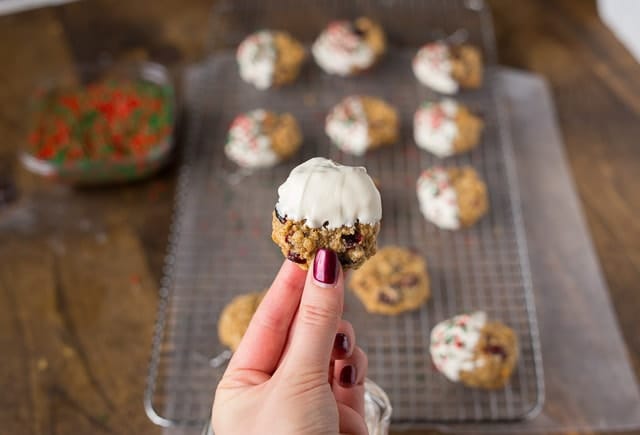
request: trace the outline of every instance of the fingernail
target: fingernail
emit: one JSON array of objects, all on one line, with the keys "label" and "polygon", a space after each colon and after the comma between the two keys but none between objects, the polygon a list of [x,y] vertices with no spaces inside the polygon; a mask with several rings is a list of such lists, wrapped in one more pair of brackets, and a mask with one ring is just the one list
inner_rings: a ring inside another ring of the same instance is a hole
[{"label": "fingernail", "polygon": [[351,387],[355,385],[356,381],[356,376],[357,374],[355,366],[351,365],[347,365],[341,369],[339,379],[339,383],[344,387]]},{"label": "fingernail", "polygon": [[337,266],[338,260],[336,253],[328,249],[322,248],[317,251],[314,261],[313,270],[313,276],[315,280],[322,284],[333,285],[336,283],[338,275],[338,270]]},{"label": "fingernail", "polygon": [[337,333],[334,342],[334,349],[338,354],[343,355],[347,355],[350,349],[350,344],[349,339],[347,335],[343,333]]}]

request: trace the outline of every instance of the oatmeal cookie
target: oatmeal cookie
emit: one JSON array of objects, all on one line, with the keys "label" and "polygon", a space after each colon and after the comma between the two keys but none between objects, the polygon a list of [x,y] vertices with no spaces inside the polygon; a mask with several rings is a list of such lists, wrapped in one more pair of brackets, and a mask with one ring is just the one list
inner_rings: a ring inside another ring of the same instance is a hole
[{"label": "oatmeal cookie", "polygon": [[289,113],[279,114],[261,109],[257,109],[237,116],[232,122],[225,147],[225,152],[228,158],[243,167],[250,168],[269,167],[289,158],[299,150],[302,140],[302,135],[296,119]]},{"label": "oatmeal cookie", "polygon": [[350,281],[350,286],[369,312],[389,315],[393,315],[419,308],[427,301],[430,295],[429,279],[425,260],[420,256],[402,247],[389,246],[379,250],[373,258],[359,269],[354,272]]},{"label": "oatmeal cookie", "polygon": [[304,47],[288,33],[280,31],[261,30],[250,35],[242,41],[237,50],[236,57],[242,79],[260,89],[267,89],[273,86],[277,87],[295,81],[306,58]]},{"label": "oatmeal cookie", "polygon": [[443,41],[437,41],[425,45],[419,49],[412,62],[414,74],[422,84],[440,93],[447,94],[456,94],[460,88],[478,88],[482,85],[483,72],[482,57],[480,51],[475,47],[467,44],[457,45],[451,45]]},{"label": "oatmeal cookie", "polygon": [[460,382],[470,387],[489,389],[496,389],[504,387],[508,382],[518,360],[518,338],[511,328],[497,321],[489,321],[485,313],[480,311],[469,314],[463,314],[444,321],[436,325],[431,332],[430,352],[436,369],[453,382]]},{"label": "oatmeal cookie", "polygon": [[279,198],[272,216],[272,239],[281,249],[284,256],[306,270],[311,265],[318,249],[327,248],[335,251],[343,267],[357,269],[370,257],[375,255],[382,211],[380,194],[364,168],[339,165],[328,159],[316,157],[294,168],[287,179],[278,189]]},{"label": "oatmeal cookie", "polygon": [[348,76],[357,74],[372,68],[386,52],[386,37],[381,26],[370,19],[365,17],[361,17],[352,22],[344,20],[331,22],[318,37],[312,47],[312,53],[318,65],[327,73],[342,76]]},{"label": "oatmeal cookie", "polygon": [[334,144],[344,151],[356,155],[362,155],[368,150],[395,143],[398,139],[399,125],[399,118],[395,109],[380,99],[368,96],[349,96],[333,107],[326,118],[325,131]]},{"label": "oatmeal cookie", "polygon": [[237,348],[249,324],[263,297],[265,292],[245,294],[235,297],[222,311],[218,321],[218,334],[220,342],[229,347],[233,352]]},{"label": "oatmeal cookie", "polygon": [[425,170],[420,176],[417,182],[417,193],[421,211],[427,220],[444,229],[454,230],[464,227],[469,227],[485,215],[488,209],[488,198],[486,185],[480,178],[476,171],[470,165],[458,168],[449,168],[435,167]]},{"label": "oatmeal cookie", "polygon": [[469,111],[467,107],[447,98],[437,103],[429,102],[423,103],[414,115],[414,138],[417,145],[441,158],[468,151],[476,147],[479,141],[483,127],[482,120]]}]

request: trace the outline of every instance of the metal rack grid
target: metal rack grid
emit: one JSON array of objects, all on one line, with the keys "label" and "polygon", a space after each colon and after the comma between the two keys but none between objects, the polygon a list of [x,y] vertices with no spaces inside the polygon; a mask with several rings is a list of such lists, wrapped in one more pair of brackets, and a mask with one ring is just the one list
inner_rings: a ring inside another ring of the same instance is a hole
[{"label": "metal rack grid", "polygon": [[[202,424],[209,414],[213,390],[224,369],[211,367],[211,359],[225,350],[217,340],[216,325],[219,312],[235,295],[268,287],[282,260],[279,250],[270,240],[270,215],[276,200],[276,189],[296,164],[319,154],[350,165],[365,165],[381,186],[384,218],[379,243],[413,247],[427,259],[432,283],[432,299],[418,311],[390,317],[367,314],[353,294],[347,291],[344,316],[354,324],[360,344],[370,356],[370,377],[387,390],[394,408],[394,424],[511,420],[529,417],[541,407],[543,391],[539,346],[513,162],[506,124],[494,90],[495,66],[487,67],[485,84],[482,90],[462,93],[458,99],[482,116],[486,126],[481,146],[466,155],[440,160],[416,147],[412,138],[412,114],[422,101],[438,97],[415,80],[410,67],[413,50],[392,48],[384,62],[368,75],[353,79],[341,79],[325,75],[315,66],[306,67],[296,84],[275,91],[259,92],[239,79],[232,52],[220,51],[199,67],[189,86],[194,99],[189,108],[185,154],[176,199],[176,211],[167,258],[145,404],[152,420],[163,425]],[[451,383],[433,369],[428,351],[429,331],[438,322],[457,313],[481,308],[513,328],[520,339],[520,362],[510,384],[503,390],[489,392],[473,390]],[[490,195],[491,212],[473,228],[454,232],[441,231],[421,217],[414,186],[420,171],[435,164],[474,166],[486,181]],[[235,114],[258,107],[295,113],[305,136],[304,146],[293,160],[271,169],[252,172],[241,171],[224,157],[223,146],[228,126]],[[398,108],[402,121],[400,143],[359,157],[349,156],[330,144],[323,131],[324,114],[345,95],[366,94],[382,97]]]}]

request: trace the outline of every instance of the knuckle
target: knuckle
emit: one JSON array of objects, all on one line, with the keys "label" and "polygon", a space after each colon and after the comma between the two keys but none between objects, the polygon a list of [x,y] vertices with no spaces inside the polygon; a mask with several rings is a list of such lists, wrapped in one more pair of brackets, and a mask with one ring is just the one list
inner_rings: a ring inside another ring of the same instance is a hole
[{"label": "knuckle", "polygon": [[300,308],[300,320],[305,323],[311,326],[324,326],[328,324],[337,324],[340,317],[340,313],[337,306],[322,306],[307,304],[303,304]]},{"label": "knuckle", "polygon": [[300,370],[296,377],[295,386],[296,391],[303,396],[324,386],[326,382],[326,373],[322,370],[309,367],[305,370]]}]

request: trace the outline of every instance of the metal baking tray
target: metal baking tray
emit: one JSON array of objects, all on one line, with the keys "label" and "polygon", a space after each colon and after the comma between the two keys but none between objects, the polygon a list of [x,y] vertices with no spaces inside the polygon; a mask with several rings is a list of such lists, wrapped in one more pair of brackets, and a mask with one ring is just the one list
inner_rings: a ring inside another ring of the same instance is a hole
[{"label": "metal baking tray", "polygon": [[[201,425],[208,417],[216,383],[224,371],[215,358],[226,350],[217,340],[216,327],[219,312],[235,295],[267,288],[282,262],[281,253],[270,239],[272,210],[276,200],[276,189],[294,166],[313,156],[325,156],[348,165],[364,165],[379,183],[383,201],[383,219],[379,245],[395,244],[414,248],[428,260],[433,296],[420,310],[391,317],[368,314],[352,292],[346,294],[345,317],[353,323],[360,343],[370,358],[369,377],[385,389],[393,406],[392,424],[399,426],[429,425],[437,423],[510,421],[533,417],[542,405],[544,393],[538,334],[512,149],[496,85],[497,75],[491,18],[483,1],[377,1],[357,2],[301,1],[237,1],[219,4],[214,14],[213,54],[186,77],[187,121],[185,148],[176,197],[175,219],[172,225],[145,400],[146,411],[153,421],[162,425]],[[328,76],[310,61],[295,84],[276,90],[259,92],[238,77],[233,48],[244,35],[258,28],[281,28],[308,42],[329,19],[363,14],[379,20],[387,30],[391,45],[385,60],[367,75],[349,79]],[[440,35],[464,39],[481,47],[487,61],[485,85],[480,90],[461,93],[457,98],[483,117],[486,126],[481,145],[470,153],[442,160],[418,149],[412,139],[412,115],[421,102],[438,96],[419,84],[411,73],[411,58],[417,46]],[[480,308],[512,327],[520,339],[520,361],[508,387],[499,391],[479,391],[451,383],[433,369],[429,353],[429,331],[436,323],[455,314]],[[474,166],[488,183],[491,211],[474,228],[453,232],[439,230],[420,215],[414,184],[421,170],[435,164]],[[228,127],[235,114],[258,107],[294,113],[306,137],[301,151],[293,159],[274,168],[252,172],[240,170],[224,156],[223,147]],[[323,131],[325,113],[345,95],[368,94],[384,98],[397,108],[402,118],[401,137],[398,144],[357,157],[344,154],[329,142]]]}]

